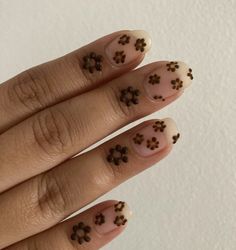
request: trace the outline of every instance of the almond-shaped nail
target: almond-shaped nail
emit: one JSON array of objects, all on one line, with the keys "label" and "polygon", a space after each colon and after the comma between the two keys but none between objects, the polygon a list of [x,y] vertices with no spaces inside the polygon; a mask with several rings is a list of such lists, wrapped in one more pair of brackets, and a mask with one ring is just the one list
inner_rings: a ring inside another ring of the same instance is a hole
[{"label": "almond-shaped nail", "polygon": [[106,234],[118,228],[126,225],[128,221],[132,214],[132,213],[129,207],[126,202],[120,201],[111,206],[106,208],[95,215],[94,220],[95,226],[95,230],[100,234]]},{"label": "almond-shaped nail", "polygon": [[144,87],[146,91],[148,96],[153,100],[160,101],[165,101],[165,99],[174,95],[178,92],[183,90],[190,85],[192,80],[193,80],[193,76],[192,69],[188,67],[184,62],[178,62],[171,61],[164,64],[164,65],[149,73],[144,81]]},{"label": "almond-shaped nail", "polygon": [[133,147],[136,152],[140,155],[145,157],[148,156],[155,154],[168,146],[168,145],[176,143],[180,136],[175,123],[171,118],[165,118],[167,119],[160,120],[156,120],[144,127],[134,133],[131,137]]},{"label": "almond-shaped nail", "polygon": [[108,44],[105,50],[108,59],[113,65],[118,67],[130,63],[143,53],[147,52],[150,49],[151,45],[151,41],[150,37],[146,31],[140,30],[136,30],[132,31],[128,31],[124,33],[121,34]]}]

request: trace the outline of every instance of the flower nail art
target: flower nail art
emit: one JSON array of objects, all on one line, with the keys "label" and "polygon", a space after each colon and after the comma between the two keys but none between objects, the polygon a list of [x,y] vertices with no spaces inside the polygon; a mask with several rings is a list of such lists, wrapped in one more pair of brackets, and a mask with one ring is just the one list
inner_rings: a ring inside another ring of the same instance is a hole
[{"label": "flower nail art", "polygon": [[180,138],[180,134],[179,133],[177,134],[172,137],[173,139],[173,144],[175,144],[178,140]]},{"label": "flower nail art", "polygon": [[154,150],[154,149],[159,147],[159,142],[156,137],[152,137],[152,138],[147,140],[147,148],[152,149],[150,150]]},{"label": "flower nail art", "polygon": [[115,53],[115,57],[114,55],[113,59],[117,64],[122,63],[126,62],[125,61],[126,56],[124,52],[125,51],[116,51]]},{"label": "flower nail art", "polygon": [[153,126],[155,132],[159,131],[162,132],[163,132],[166,127],[165,122],[163,121],[156,121]]},{"label": "flower nail art", "polygon": [[100,213],[96,215],[95,218],[95,224],[100,225],[104,224],[105,222],[105,216],[101,213]]},{"label": "flower nail art", "polygon": [[160,82],[160,76],[159,76],[156,74],[152,75],[150,75],[149,78],[149,83],[153,85],[155,84],[159,84]]},{"label": "flower nail art", "polygon": [[178,78],[174,79],[176,80],[171,80],[172,88],[178,90],[183,87],[183,81],[182,81]]},{"label": "flower nail art", "polygon": [[193,77],[192,70],[193,69],[189,68],[187,75],[192,81],[193,79]]},{"label": "flower nail art", "polygon": [[142,126],[139,130],[134,133],[130,139],[134,150],[140,155],[145,157],[148,156],[152,155],[162,150],[166,147],[171,145],[174,141],[175,144],[179,137],[178,133],[179,134],[175,124],[173,120],[169,118],[167,118],[163,120],[157,120],[151,123],[149,123],[144,127]]},{"label": "flower nail art", "polygon": [[130,41],[130,36],[129,36],[125,34],[122,36],[121,36],[118,42],[119,44],[124,45],[129,43]]},{"label": "flower nail art", "polygon": [[114,219],[114,224],[116,224],[118,226],[125,225],[127,221],[127,220],[124,215],[119,215],[121,216],[116,216],[115,221]]},{"label": "flower nail art", "polygon": [[145,46],[148,44],[145,43],[145,39],[143,38],[140,39],[140,38],[136,40],[135,47],[136,51],[140,51],[143,52],[145,48]]},{"label": "flower nail art", "polygon": [[153,95],[153,99],[158,100],[165,101],[165,97],[164,99],[162,95]]},{"label": "flower nail art", "polygon": [[132,213],[130,209],[127,204],[127,203],[120,201],[116,203],[108,207],[107,207],[97,214],[94,219],[95,223],[94,227],[96,231],[100,234],[106,234],[112,231],[117,229],[117,227],[123,226],[127,223],[129,218],[131,217]]},{"label": "flower nail art", "polygon": [[124,146],[123,148],[121,145],[116,145],[115,148],[111,148],[109,151],[109,155],[107,157],[107,161],[110,162],[114,163],[116,165],[120,165],[121,163],[122,162],[127,163],[128,161],[128,155],[127,157],[128,152],[128,148]]},{"label": "flower nail art", "polygon": [[143,52],[147,52],[150,49],[151,45],[151,40],[148,34],[144,31],[140,31],[135,30],[137,31],[128,31],[124,33],[126,34],[120,34],[108,43],[108,44],[105,48],[105,55],[108,63],[110,62],[113,66],[117,67],[121,67],[125,65],[126,64],[133,63],[140,57]]},{"label": "flower nail art", "polygon": [[120,101],[125,103],[128,107],[129,106],[132,104],[138,104],[138,96],[140,95],[140,91],[137,89],[132,88],[134,87],[128,87],[127,89],[121,90],[121,92]]},{"label": "flower nail art", "polygon": [[133,139],[133,140],[135,144],[139,144],[140,145],[144,140],[144,135],[137,133]]},{"label": "flower nail art", "polygon": [[72,241],[73,240],[77,240],[79,244],[81,244],[85,242],[89,242],[91,239],[89,235],[90,231],[91,233],[91,228],[90,226],[86,226],[83,222],[81,222],[79,223],[73,227],[73,232],[71,236]]},{"label": "flower nail art", "polygon": [[178,62],[174,62],[172,61],[166,64],[168,72],[169,71],[175,72],[177,68],[178,70],[179,67]]},{"label": "flower nail art", "polygon": [[83,68],[86,69],[91,73],[95,72],[94,71],[94,70],[101,71],[102,69],[102,61],[103,57],[100,55],[95,54],[97,53],[92,52],[86,56],[83,57],[84,65],[83,63]]},{"label": "flower nail art", "polygon": [[125,202],[119,201],[118,203],[114,205],[115,209],[115,212],[121,211],[120,212],[124,209],[125,205]]}]

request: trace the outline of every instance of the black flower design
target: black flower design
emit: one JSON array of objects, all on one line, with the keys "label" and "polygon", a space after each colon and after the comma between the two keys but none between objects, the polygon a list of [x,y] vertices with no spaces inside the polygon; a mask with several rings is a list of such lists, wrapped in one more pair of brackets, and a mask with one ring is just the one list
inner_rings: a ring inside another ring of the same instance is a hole
[{"label": "black flower design", "polygon": [[178,133],[172,137],[173,141],[173,144],[175,144],[178,140],[180,138],[180,134]]},{"label": "black flower design", "polygon": [[114,224],[116,224],[118,226],[125,225],[127,221],[127,220],[124,215],[119,215],[121,216],[116,216],[115,221],[114,219]]},{"label": "black flower design", "polygon": [[73,232],[71,236],[72,241],[73,240],[77,240],[79,244],[81,244],[85,242],[89,242],[91,239],[89,235],[90,231],[91,233],[91,228],[90,226],[86,226],[83,222],[81,222],[79,223],[73,227]]},{"label": "black flower design", "polygon": [[112,162],[116,165],[120,165],[121,162],[127,163],[128,162],[128,158],[127,156],[128,152],[128,148],[127,147],[123,147],[120,145],[116,145],[115,148],[111,148],[109,151],[109,155],[107,156],[107,160],[108,162]]},{"label": "black flower design", "polygon": [[178,70],[179,66],[178,62],[174,62],[172,61],[166,64],[168,72],[169,71],[175,72],[177,68]]},{"label": "black flower design", "polygon": [[124,52],[125,51],[116,51],[114,56],[113,59],[117,64],[122,63],[126,62],[125,61],[126,56]]},{"label": "black flower design", "polygon": [[166,127],[165,123],[163,122],[165,121],[156,121],[153,126],[155,132],[160,131],[160,132],[164,132],[164,131]]},{"label": "black flower design", "polygon": [[159,147],[159,142],[156,137],[152,137],[152,138],[147,140],[147,148],[150,148],[148,149],[153,150]]},{"label": "black flower design", "polygon": [[171,81],[172,87],[174,89],[178,90],[183,87],[183,80],[182,82],[179,78],[175,78],[177,79]]},{"label": "black flower design", "polygon": [[139,51],[143,52],[145,49],[146,44],[147,45],[145,42],[145,39],[143,38],[139,39],[137,39],[135,45],[136,52],[137,51],[141,50]]},{"label": "black flower design", "polygon": [[160,82],[160,76],[159,76],[156,74],[152,75],[150,75],[149,78],[149,83],[153,85],[155,84],[159,84]]},{"label": "black flower design", "polygon": [[142,144],[142,143],[144,140],[144,135],[143,135],[139,133],[137,133],[133,139],[133,140],[135,144],[140,144],[138,145]]},{"label": "black flower design", "polygon": [[97,53],[92,52],[91,53],[83,57],[84,65],[83,63],[83,68],[88,70],[91,73],[95,72],[94,71],[94,70],[101,71],[102,69],[102,63],[103,57],[100,55],[95,54]]},{"label": "black flower design", "polygon": [[123,45],[128,44],[130,40],[130,36],[129,36],[125,34],[123,35],[119,38],[119,39],[118,43]]},{"label": "black flower design", "polygon": [[189,68],[187,75],[192,81],[193,79],[193,77],[192,70],[193,69]]},{"label": "black flower design", "polygon": [[114,205],[115,209],[115,212],[121,212],[125,206],[125,202],[119,201],[118,203]]},{"label": "black flower design", "polygon": [[162,95],[155,95],[152,97],[156,100],[158,100],[165,101],[165,97],[164,99]]},{"label": "black flower design", "polygon": [[134,87],[128,87],[127,89],[121,90],[121,92],[120,101],[125,103],[128,106],[130,106],[132,103],[136,105],[139,102],[137,97],[140,95],[140,91],[137,89],[132,88]]},{"label": "black flower design", "polygon": [[95,218],[95,224],[97,225],[101,225],[105,223],[105,216],[101,213],[100,213],[96,215]]}]

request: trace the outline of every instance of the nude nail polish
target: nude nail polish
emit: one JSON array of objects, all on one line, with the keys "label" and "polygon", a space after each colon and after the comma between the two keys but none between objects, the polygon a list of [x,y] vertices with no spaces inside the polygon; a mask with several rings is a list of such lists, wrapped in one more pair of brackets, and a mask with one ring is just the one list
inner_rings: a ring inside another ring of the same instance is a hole
[{"label": "nude nail polish", "polygon": [[120,202],[118,202],[96,214],[94,218],[95,230],[100,234],[106,234],[118,228],[118,227],[122,227],[126,225],[128,221],[132,214],[132,213],[126,202],[118,201]]},{"label": "nude nail polish", "polygon": [[156,69],[149,74],[147,76],[144,82],[144,87],[146,91],[149,98],[156,101],[162,102],[166,100],[166,98],[170,97],[174,95],[178,92],[183,90],[190,85],[193,78],[192,69],[188,67],[185,63],[181,62],[177,62],[171,61],[172,62],[167,62],[162,66]]},{"label": "nude nail polish", "polygon": [[136,58],[142,54],[147,52],[150,49],[151,45],[151,41],[150,37],[147,33],[147,32],[140,30],[135,30],[133,31],[128,31],[123,33],[118,36],[112,41],[109,43],[105,50],[108,59],[111,63],[113,65],[117,67],[124,66],[122,65],[128,64],[135,60]]},{"label": "nude nail polish", "polygon": [[136,152],[140,155],[146,157],[155,154],[160,151],[162,150],[169,145],[174,144],[176,143],[180,136],[177,129],[175,122],[171,119],[169,118],[165,118],[167,119],[153,121],[153,122],[142,128],[134,133],[131,137],[133,147]]}]

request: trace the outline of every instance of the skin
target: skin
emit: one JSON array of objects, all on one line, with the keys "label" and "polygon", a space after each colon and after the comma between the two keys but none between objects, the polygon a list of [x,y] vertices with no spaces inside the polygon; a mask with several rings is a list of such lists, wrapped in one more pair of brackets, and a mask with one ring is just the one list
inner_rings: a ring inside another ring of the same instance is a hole
[{"label": "skin", "polygon": [[[141,83],[136,79],[142,79],[143,75],[166,64],[166,62],[155,62],[133,71],[141,62],[144,56],[144,52],[129,63],[117,68],[106,60],[103,64],[102,72],[92,74],[83,68],[82,57],[94,50],[99,54],[104,55],[104,46],[125,31],[120,31],[102,38],[71,53],[53,61],[38,66],[28,70],[0,85],[0,223],[0,249],[16,250],[21,249],[35,249],[39,250],[56,249],[99,249],[121,233],[126,227],[119,227],[111,232],[101,236],[93,230],[93,216],[102,209],[116,202],[108,201],[97,205],[68,220],[61,222],[65,218],[123,182],[151,166],[165,157],[171,151],[172,145],[168,145],[162,150],[148,157],[141,157],[131,149],[129,156],[129,162],[123,167],[114,168],[106,159],[109,149],[117,144],[124,145],[130,145],[129,137],[136,129],[149,124],[153,121],[147,121],[87,152],[71,158],[118,129],[138,119],[156,111],[176,100],[184,91],[180,91],[168,98],[164,102],[154,102],[144,96],[139,97],[142,105],[128,107],[120,103],[117,96],[124,82],[134,82],[134,88],[142,89]],[[92,242],[79,245],[69,240],[73,225],[82,221],[92,227]]]}]

